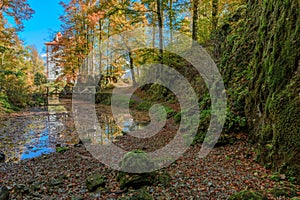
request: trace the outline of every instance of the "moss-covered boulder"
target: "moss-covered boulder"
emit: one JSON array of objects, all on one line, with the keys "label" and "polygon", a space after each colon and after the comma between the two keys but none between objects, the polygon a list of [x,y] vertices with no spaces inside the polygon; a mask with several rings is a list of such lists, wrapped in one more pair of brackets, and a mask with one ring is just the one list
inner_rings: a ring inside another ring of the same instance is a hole
[{"label": "moss-covered boulder", "polygon": [[135,150],[125,154],[120,164],[121,170],[118,175],[117,179],[120,183],[120,188],[122,189],[135,188],[140,188],[146,185],[152,185],[155,181],[156,177],[156,173],[151,171],[154,169],[154,162],[150,159],[149,159],[147,155],[144,151],[140,150]]},{"label": "moss-covered boulder", "polygon": [[121,171],[123,171],[131,173],[138,173],[149,172],[153,171],[153,170],[155,166],[154,162],[147,156],[147,153],[141,150],[134,150],[125,154],[121,162],[120,163]]},{"label": "moss-covered boulder", "polygon": [[120,189],[124,189],[126,190],[129,188],[138,189],[144,186],[148,186],[153,184],[154,182],[155,184],[155,173],[146,173],[136,174],[123,172],[119,172],[118,178],[117,179],[120,183]]},{"label": "moss-covered boulder", "polygon": [[105,177],[104,177],[100,174],[96,174],[89,176],[86,180],[86,186],[89,192],[93,192],[93,191],[97,190],[97,188],[101,187],[105,187],[106,181]]},{"label": "moss-covered boulder", "polygon": [[245,199],[250,200],[267,200],[268,198],[264,195],[261,193],[257,191],[249,190],[245,190],[238,192],[232,195],[227,199],[230,200],[247,200]]},{"label": "moss-covered boulder", "polygon": [[136,174],[123,172],[119,172],[117,179],[120,183],[120,189],[124,189],[126,190],[130,188],[135,189],[139,189],[145,186],[155,185],[158,186],[163,186],[165,187],[170,186],[170,175],[167,173],[162,173],[162,174],[154,172],[148,173]]}]

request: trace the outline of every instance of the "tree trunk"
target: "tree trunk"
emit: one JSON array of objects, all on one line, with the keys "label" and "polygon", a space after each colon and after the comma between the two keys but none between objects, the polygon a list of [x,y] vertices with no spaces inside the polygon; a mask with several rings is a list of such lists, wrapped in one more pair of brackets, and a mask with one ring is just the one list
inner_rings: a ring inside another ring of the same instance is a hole
[{"label": "tree trunk", "polygon": [[102,40],[102,23],[100,19],[99,21],[99,43],[98,41],[99,49],[99,73],[101,76],[102,66],[102,52],[101,48]]},{"label": "tree trunk", "polygon": [[173,0],[170,0],[170,4],[169,19],[170,33],[170,43],[174,42],[173,41],[173,9],[172,11],[173,7]]},{"label": "tree trunk", "polygon": [[133,87],[136,86],[136,82],[134,70],[133,61],[132,54],[130,50],[129,52],[128,55],[129,53],[130,65],[130,69],[132,77]]},{"label": "tree trunk", "polygon": [[[155,48],[156,34],[156,29],[155,28],[153,29],[152,38],[152,44],[153,50]],[[156,18],[155,20],[155,15],[152,15],[152,19],[153,27],[155,27],[156,27],[156,21],[155,23]]]},{"label": "tree trunk", "polygon": [[[157,0],[157,15],[158,19],[159,33],[159,61],[162,66],[163,63],[163,22],[162,15],[161,4],[161,0]],[[160,65],[159,67],[157,76],[158,78],[161,74],[162,72],[162,68]]]},{"label": "tree trunk", "polygon": [[199,0],[194,0],[193,3],[193,10],[192,25],[192,39],[197,42],[198,40],[198,12]]},{"label": "tree trunk", "polygon": [[[108,36],[107,43],[107,53],[106,51],[107,55],[105,56],[107,56],[106,71],[106,76],[109,77],[110,63],[109,58],[110,58],[109,54],[110,55],[109,51],[110,45],[109,41],[110,35],[109,36],[110,32],[110,23],[108,18],[108,27],[107,25],[108,29],[107,32]],[[108,83],[107,80],[106,83]]]},{"label": "tree trunk", "polygon": [[218,21],[218,8],[219,0],[212,0],[212,31],[215,31],[217,29]]}]

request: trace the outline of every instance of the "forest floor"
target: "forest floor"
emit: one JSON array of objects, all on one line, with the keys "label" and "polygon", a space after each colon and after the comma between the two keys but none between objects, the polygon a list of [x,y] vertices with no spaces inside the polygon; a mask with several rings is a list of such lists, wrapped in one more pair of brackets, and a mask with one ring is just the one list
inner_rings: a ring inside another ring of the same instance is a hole
[{"label": "forest floor", "polygon": [[[170,165],[158,171],[160,173],[168,173],[170,176],[170,184],[160,184],[144,187],[154,199],[227,199],[231,194],[245,189],[259,191],[268,196],[268,199],[291,199],[287,196],[293,193],[299,196],[300,187],[291,183],[284,175],[279,176],[279,180],[274,180],[274,174],[255,162],[254,146],[248,144],[246,140],[241,140],[231,145],[227,145],[214,148],[205,158],[199,158],[199,152],[201,145],[190,147],[188,151],[176,161]],[[18,163],[9,162],[0,164],[1,182],[9,188],[11,195],[11,199],[91,199],[117,199],[123,197],[130,197],[136,191],[132,189],[126,190],[120,190],[120,184],[117,180],[118,172],[109,168],[96,159],[85,149],[84,145],[71,147],[67,151],[59,153],[53,153],[32,159],[24,160]],[[131,149],[135,149],[143,147],[147,151],[160,146],[167,138],[172,137],[171,131],[173,127],[171,120],[168,124],[158,135],[155,143],[148,144],[147,140],[143,143],[132,140],[129,136],[125,135],[117,143],[120,145],[124,144]],[[107,179],[105,189],[100,189],[94,192],[88,192],[86,185],[86,180],[88,176],[99,173]],[[286,196],[276,197],[274,191],[282,191],[286,192]]]},{"label": "forest floor", "polygon": [[[264,194],[270,199],[290,199],[295,196],[300,198],[300,186],[294,184],[283,174],[275,174],[255,162],[255,145],[248,143],[244,133],[234,144],[216,147],[204,158],[199,158],[200,144],[190,147],[181,157],[171,164],[157,171],[160,174],[169,174],[170,178],[169,183],[163,184],[155,184],[143,187],[154,199],[227,199],[230,195],[243,190],[249,190],[258,191]],[[0,185],[3,184],[10,190],[11,199],[68,199],[72,200],[87,199],[116,199],[133,196],[136,190],[130,188],[127,190],[120,189],[120,184],[117,179],[119,172],[108,167],[92,156],[90,152],[86,149],[84,145],[69,145],[68,151],[56,152],[31,159],[26,159],[16,163],[12,162],[0,163]],[[118,137],[115,144],[128,151],[135,149],[142,149],[147,152],[151,152],[164,146],[173,139],[178,127],[172,118],[167,121],[163,129],[157,134],[149,139],[141,139],[135,138],[127,134]],[[96,174],[100,174],[105,178],[106,186],[93,192],[88,191],[86,183],[87,178]],[[143,121],[148,121],[150,116],[137,112],[135,117]],[[98,114],[110,107],[107,106],[97,105],[96,109]],[[178,105],[174,104],[168,106],[177,111]],[[11,114],[11,117],[20,117],[20,114]]]}]

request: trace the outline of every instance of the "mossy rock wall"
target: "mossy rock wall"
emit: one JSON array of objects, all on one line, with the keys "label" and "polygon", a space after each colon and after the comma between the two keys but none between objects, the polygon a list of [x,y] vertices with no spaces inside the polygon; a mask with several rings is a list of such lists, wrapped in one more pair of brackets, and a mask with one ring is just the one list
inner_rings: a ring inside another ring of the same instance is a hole
[{"label": "mossy rock wall", "polygon": [[220,46],[221,52],[221,56],[219,60],[219,65],[227,90],[229,102],[230,110],[234,115],[247,118],[247,126],[250,138],[254,143],[258,144],[257,155],[257,160],[262,164],[272,169],[288,175],[297,177],[298,182],[300,178],[300,110],[300,13],[300,2],[295,0],[271,0],[251,1],[249,0],[245,7],[240,11],[241,17],[233,23],[226,27],[227,34],[225,42]]},{"label": "mossy rock wall", "polygon": [[300,98],[299,94],[300,78],[300,64],[299,60],[300,54],[300,8],[299,1],[291,0],[265,0],[258,3],[261,7],[258,19],[253,9],[253,18],[257,19],[258,28],[254,55],[250,61],[249,68],[253,74],[248,87],[250,92],[246,99],[246,106],[245,111],[253,140],[259,142],[258,155],[258,161],[273,169],[292,176],[297,176],[299,182],[300,166],[300,127]]}]

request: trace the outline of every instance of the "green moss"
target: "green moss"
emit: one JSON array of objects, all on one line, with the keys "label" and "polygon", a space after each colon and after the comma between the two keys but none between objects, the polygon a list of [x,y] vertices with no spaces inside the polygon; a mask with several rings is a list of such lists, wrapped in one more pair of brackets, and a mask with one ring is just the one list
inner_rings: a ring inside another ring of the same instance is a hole
[{"label": "green moss", "polygon": [[135,173],[139,173],[142,171],[146,171],[150,170],[154,168],[154,164],[152,160],[150,159],[144,151],[140,150],[134,150],[125,154],[120,164],[121,170],[124,171],[129,171]]},{"label": "green moss", "polygon": [[106,105],[110,105],[111,103],[111,95],[113,94],[109,93],[96,93],[95,99],[95,103],[98,103]]},{"label": "green moss", "polygon": [[300,30],[299,21],[300,13],[299,6],[299,1],[288,0],[282,1],[269,0],[271,1],[248,1],[246,12],[243,13],[241,20],[228,24],[232,27],[242,27],[243,32],[239,32],[239,29],[235,29],[231,28],[226,38],[225,44],[219,50],[221,55],[220,62],[220,68],[227,90],[229,110],[225,126],[224,132],[237,132],[243,130],[249,132],[249,139],[258,145],[257,152],[257,161],[275,171],[279,171],[290,177],[295,177],[299,182],[300,176],[300,162],[299,158],[300,150],[299,126],[300,100],[299,94],[300,76],[299,58],[300,56]]},{"label": "green moss", "polygon": [[272,194],[276,197],[289,197],[289,198],[293,197],[297,197],[297,192],[291,188],[274,188],[269,192]]},{"label": "green moss", "polygon": [[137,189],[138,189],[144,186],[155,185],[162,185],[166,186],[170,184],[170,175],[167,173],[162,173],[162,174],[155,172],[143,173],[139,173],[141,169],[142,170],[153,169],[154,164],[153,162],[155,161],[148,160],[147,155],[144,151],[140,150],[135,150],[125,154],[120,164],[121,166],[121,170],[132,171],[132,173],[128,173],[123,171],[120,171],[117,177],[117,179],[120,183],[120,188],[126,190],[130,188]]},{"label": "green moss", "polygon": [[180,112],[174,115],[175,124],[176,123],[180,123],[181,119],[181,112]]},{"label": "green moss", "polygon": [[137,189],[138,189],[144,186],[151,185],[155,182],[155,174],[153,173],[146,173],[136,174],[121,172],[119,172],[118,179],[120,183],[120,189],[124,189],[126,190],[130,188]]},{"label": "green moss", "polygon": [[188,146],[189,145],[193,142],[193,136],[190,134],[185,134],[182,136],[185,144],[186,145]]},{"label": "green moss", "polygon": [[70,149],[66,146],[63,147],[58,147],[56,148],[56,152],[61,153],[62,152],[64,152]]},{"label": "green moss", "polygon": [[280,179],[280,175],[277,171],[277,173],[273,173],[270,177],[271,180],[275,181],[279,181],[281,178]]},{"label": "green moss", "polygon": [[86,186],[89,192],[93,192],[94,191],[98,188],[100,187],[104,187],[106,183],[105,178],[100,174],[96,174],[89,176],[86,180]]},{"label": "green moss", "polygon": [[[102,92],[100,93],[96,93],[95,99],[95,103],[97,103],[107,105],[111,105],[111,103],[112,93],[107,92],[107,93]],[[113,97],[116,99],[118,99],[118,105],[115,106],[126,108],[128,107],[128,96],[120,94],[115,94],[113,95],[117,95]],[[131,106],[136,103],[134,100],[130,99],[129,102],[129,106]]]},{"label": "green moss", "polygon": [[169,174],[165,172],[166,173],[158,174],[156,177],[155,183],[159,185],[163,185],[164,187],[169,186],[170,186],[170,176]]},{"label": "green moss", "polygon": [[265,196],[261,193],[257,191],[249,190],[244,190],[234,194],[227,199],[230,200],[246,200],[244,199],[251,200],[267,200],[267,197]]},{"label": "green moss", "polygon": [[[127,189],[131,187],[134,188],[139,188],[145,185],[150,185],[154,183],[155,176],[155,172],[147,173],[141,173],[141,172],[149,170],[149,171],[153,169],[154,165],[153,161],[148,158],[147,155],[148,154],[141,150],[136,149],[138,150],[131,151],[125,154],[121,162],[120,163],[121,170],[118,175],[117,180],[119,180],[121,189]],[[126,173],[129,172],[131,173]]]},{"label": "green moss", "polygon": [[173,93],[167,88],[157,83],[153,84],[152,84],[148,92],[152,98],[152,100],[162,100],[162,99],[166,101],[174,101],[176,99]]},{"label": "green moss", "polygon": [[153,104],[152,102],[144,101],[143,101],[139,103],[136,107],[137,110],[146,111],[148,111]]},{"label": "green moss", "polygon": [[165,112],[166,110],[167,118],[171,118],[175,116],[177,113],[176,111],[175,111],[171,108],[167,106],[164,106]]}]

